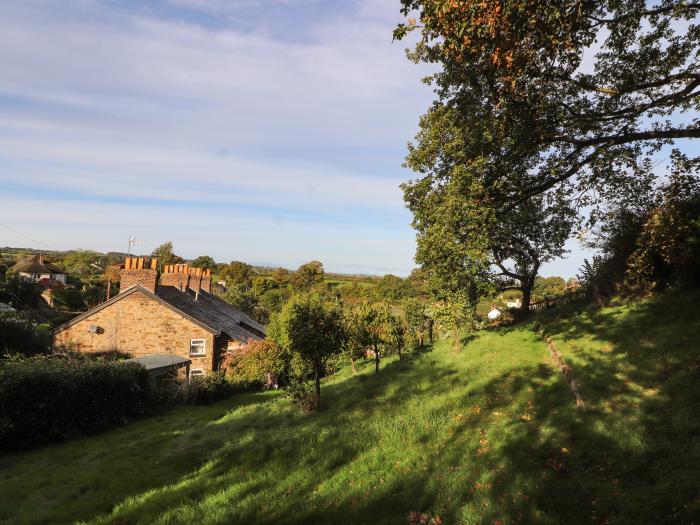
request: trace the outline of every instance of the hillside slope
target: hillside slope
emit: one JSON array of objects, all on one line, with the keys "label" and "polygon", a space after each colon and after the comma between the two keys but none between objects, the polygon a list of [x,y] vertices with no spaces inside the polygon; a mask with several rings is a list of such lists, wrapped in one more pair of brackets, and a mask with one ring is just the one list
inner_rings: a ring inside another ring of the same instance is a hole
[{"label": "hillside slope", "polygon": [[[98,523],[403,523],[412,511],[441,517],[444,523],[700,523],[700,319],[697,294],[684,297],[678,295],[602,309],[549,311],[523,326],[483,331],[457,355],[445,344],[410,359],[386,363],[377,377],[366,366],[357,377],[340,376],[323,385],[325,411],[314,415],[299,415],[279,392],[244,394],[210,407],[184,408],[101,435],[24,454],[0,457],[0,523],[55,523],[77,520]],[[588,407],[577,410],[570,390],[553,364],[538,332],[540,328],[553,337],[562,354],[573,367]]]}]

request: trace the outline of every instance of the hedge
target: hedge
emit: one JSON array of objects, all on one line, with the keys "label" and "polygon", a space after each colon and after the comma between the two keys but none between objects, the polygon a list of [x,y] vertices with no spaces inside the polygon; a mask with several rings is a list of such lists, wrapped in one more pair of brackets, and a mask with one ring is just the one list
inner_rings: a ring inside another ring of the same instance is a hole
[{"label": "hedge", "polygon": [[112,427],[151,412],[158,398],[153,382],[143,366],[136,363],[113,361],[89,361],[44,356],[0,361],[0,450],[25,448],[41,444],[56,442]]},{"label": "hedge", "polygon": [[193,378],[189,381],[183,381],[176,383],[176,387],[171,393],[167,401],[172,404],[190,404],[195,405],[210,404],[229,397],[235,393],[243,390],[240,386],[234,384],[228,380],[223,372],[215,372],[206,376]]}]

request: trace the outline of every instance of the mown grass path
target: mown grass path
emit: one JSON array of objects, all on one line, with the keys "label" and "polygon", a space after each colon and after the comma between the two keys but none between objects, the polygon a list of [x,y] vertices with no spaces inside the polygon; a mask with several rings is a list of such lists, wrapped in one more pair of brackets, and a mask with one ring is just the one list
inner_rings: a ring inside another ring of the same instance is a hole
[{"label": "mown grass path", "polygon": [[[529,325],[483,332],[457,355],[445,344],[403,361],[390,361],[376,377],[367,365],[356,378],[341,374],[323,386],[325,411],[311,415],[298,414],[279,392],[243,394],[209,407],[184,408],[104,434],[27,453],[0,457],[0,523],[325,523],[404,523],[411,510],[441,516],[445,523],[692,523],[700,513],[700,410],[698,393],[700,381],[700,322],[694,298],[674,297],[599,310],[547,312]],[[565,358],[573,364],[587,402],[586,410],[576,410],[568,386],[549,360],[548,350],[536,331],[543,325]]]}]

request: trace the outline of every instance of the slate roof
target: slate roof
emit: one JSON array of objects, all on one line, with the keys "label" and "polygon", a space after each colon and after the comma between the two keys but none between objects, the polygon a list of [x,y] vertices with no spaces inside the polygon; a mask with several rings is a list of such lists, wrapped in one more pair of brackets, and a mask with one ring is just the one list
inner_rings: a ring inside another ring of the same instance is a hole
[{"label": "slate roof", "polygon": [[210,293],[201,290],[198,294],[191,290],[184,292],[175,287],[169,286],[158,286],[155,294],[140,285],[136,285],[117,295],[111,299],[57,327],[52,333],[56,333],[87,317],[136,292],[141,292],[184,316],[204,328],[217,335],[222,333],[241,342],[245,342],[249,339],[262,339],[265,335],[265,328],[241,311]]},{"label": "slate roof", "polygon": [[212,294],[204,291],[197,293],[190,289],[184,292],[175,287],[169,286],[158,286],[156,295],[163,300],[178,310],[227,335],[245,343],[249,338],[258,339],[264,338],[265,328],[240,310]]}]

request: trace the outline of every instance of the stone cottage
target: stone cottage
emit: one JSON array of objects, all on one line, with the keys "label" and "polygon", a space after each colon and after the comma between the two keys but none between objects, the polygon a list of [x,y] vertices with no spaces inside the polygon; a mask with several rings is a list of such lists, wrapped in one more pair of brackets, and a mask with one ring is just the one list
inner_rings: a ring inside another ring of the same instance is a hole
[{"label": "stone cottage", "polygon": [[120,351],[138,357],[157,354],[181,356],[191,360],[190,376],[205,375],[218,369],[223,354],[239,347],[250,339],[262,339],[265,335],[264,327],[239,310],[212,294],[210,271],[196,268],[189,268],[187,264],[167,265],[159,277],[156,259],[128,258],[120,271],[120,294],[60,326],[53,331],[53,349],[64,348],[82,352]]}]

